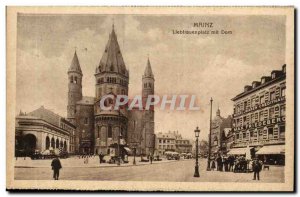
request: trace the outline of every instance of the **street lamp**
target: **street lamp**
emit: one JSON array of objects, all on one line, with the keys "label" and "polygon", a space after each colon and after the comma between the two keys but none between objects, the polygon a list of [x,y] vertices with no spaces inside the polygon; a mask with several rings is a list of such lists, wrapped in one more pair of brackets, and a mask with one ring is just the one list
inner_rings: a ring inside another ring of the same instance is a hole
[{"label": "street lamp", "polygon": [[136,165],[136,159],[135,161],[136,153],[136,145],[134,143],[133,152],[134,150],[133,155],[134,153],[133,165]]},{"label": "street lamp", "polygon": [[195,132],[196,142],[196,161],[195,168],[194,177],[200,177],[199,171],[198,156],[199,153],[198,152],[199,147],[198,144],[198,140],[200,132],[199,127],[198,129],[198,125],[197,127],[194,132]]},{"label": "street lamp", "polygon": [[211,135],[212,119],[212,104],[213,100],[211,97],[210,104],[211,105],[210,108],[211,106],[210,113],[210,123],[209,138],[208,152],[207,167],[207,171],[210,171],[211,170],[210,166],[211,150]]},{"label": "street lamp", "polygon": [[121,156],[120,151],[120,140],[122,136],[121,129],[119,129],[118,143],[118,161],[117,165],[120,165],[121,160],[120,162],[121,159],[120,154]]}]

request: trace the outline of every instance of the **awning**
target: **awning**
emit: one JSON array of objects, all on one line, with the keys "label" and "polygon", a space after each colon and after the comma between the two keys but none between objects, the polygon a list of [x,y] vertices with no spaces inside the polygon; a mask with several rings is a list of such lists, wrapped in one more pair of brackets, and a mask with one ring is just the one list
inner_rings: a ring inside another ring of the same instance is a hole
[{"label": "awning", "polygon": [[277,154],[285,154],[285,145],[272,145],[268,146],[264,146],[255,153],[258,155],[262,155]]},{"label": "awning", "polygon": [[[226,154],[229,155],[245,155],[247,151],[247,148],[233,148],[235,149],[230,149],[228,153]],[[248,148],[250,149],[254,148],[252,147]]]}]

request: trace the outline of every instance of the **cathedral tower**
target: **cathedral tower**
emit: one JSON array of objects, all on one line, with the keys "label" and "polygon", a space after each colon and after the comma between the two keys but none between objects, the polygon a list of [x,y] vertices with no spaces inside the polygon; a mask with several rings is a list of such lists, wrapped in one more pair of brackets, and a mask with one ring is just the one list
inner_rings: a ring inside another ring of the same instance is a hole
[{"label": "cathedral tower", "polygon": [[118,142],[118,137],[121,136],[122,140],[123,143],[127,143],[123,141],[127,138],[127,128],[128,122],[127,109],[116,110],[106,111],[100,109],[100,99],[105,95],[111,94],[118,95],[128,95],[128,89],[129,73],[125,65],[119,45],[117,40],[117,36],[114,29],[114,24],[113,26],[106,47],[99,64],[96,69],[95,76],[96,83],[95,84],[95,90],[96,100],[94,108],[95,110],[95,130],[94,134],[95,138],[95,153],[99,154],[101,151],[104,155],[109,153],[109,146]]},{"label": "cathedral tower", "polygon": [[154,93],[154,81],[155,81],[151,66],[149,58],[148,58],[146,67],[144,73],[143,77],[142,78],[142,86],[143,84],[142,91],[143,102],[145,105],[148,95],[153,95]]},{"label": "cathedral tower", "polygon": [[[154,122],[154,107],[149,110],[145,110],[143,116],[143,123],[144,127],[143,132],[142,131],[144,138],[143,136],[144,142],[145,152],[148,156],[148,154],[153,154],[154,152],[155,141],[154,128],[155,127]],[[154,81],[155,81],[150,62],[149,58],[148,57],[147,63],[142,80],[143,87],[142,88],[142,92],[143,102],[145,105],[148,95],[154,95]]]},{"label": "cathedral tower", "polygon": [[76,102],[81,100],[82,98],[82,76],[83,76],[80,65],[77,55],[76,51],[75,51],[71,64],[68,70],[68,98],[67,115],[67,119],[74,124],[76,124],[75,119],[76,106]]}]

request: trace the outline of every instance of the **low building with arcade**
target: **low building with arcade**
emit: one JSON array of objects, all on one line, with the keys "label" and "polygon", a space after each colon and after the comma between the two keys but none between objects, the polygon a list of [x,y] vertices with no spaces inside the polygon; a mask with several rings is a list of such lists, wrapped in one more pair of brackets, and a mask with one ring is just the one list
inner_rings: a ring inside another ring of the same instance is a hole
[{"label": "low building with arcade", "polygon": [[27,114],[22,112],[16,117],[16,127],[15,144],[16,156],[21,152],[29,155],[36,151],[43,152],[46,150],[51,150],[58,149],[63,150],[69,153],[74,153],[75,149],[75,137],[76,127],[66,119],[41,106],[41,107]]}]

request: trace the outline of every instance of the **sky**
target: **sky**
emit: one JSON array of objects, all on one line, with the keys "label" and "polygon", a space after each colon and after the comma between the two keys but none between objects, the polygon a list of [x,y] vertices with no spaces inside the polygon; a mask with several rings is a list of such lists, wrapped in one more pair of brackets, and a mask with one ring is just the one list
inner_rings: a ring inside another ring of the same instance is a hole
[{"label": "sky", "polygon": [[[226,117],[233,113],[233,103],[231,99],[243,91],[243,87],[266,75],[270,75],[272,70],[280,69],[285,62],[285,49],[286,45],[285,34],[285,16],[230,16],[212,15],[208,16],[200,15],[29,15],[19,14],[17,26],[17,99],[16,111],[30,112],[42,106],[56,113],[65,117],[67,113],[67,96],[68,88],[67,71],[71,63],[75,48],[77,52],[83,75],[83,96],[95,96],[95,70],[101,59],[113,22],[124,61],[130,74],[129,83],[129,97],[141,94],[142,84],[142,77],[149,56],[155,79],[155,93],[159,95],[188,94],[196,95],[200,111],[173,111],[156,109],[155,116],[155,132],[177,131],[187,138],[193,138],[196,125],[201,129],[200,139],[206,139],[209,131],[210,98],[213,97],[213,118],[218,107],[221,111],[221,116]],[[195,22],[213,22],[213,30],[230,30],[232,34],[205,35],[191,35],[173,34],[173,30],[210,30],[206,28],[192,27]]]}]

